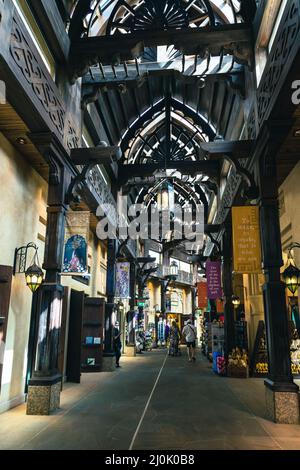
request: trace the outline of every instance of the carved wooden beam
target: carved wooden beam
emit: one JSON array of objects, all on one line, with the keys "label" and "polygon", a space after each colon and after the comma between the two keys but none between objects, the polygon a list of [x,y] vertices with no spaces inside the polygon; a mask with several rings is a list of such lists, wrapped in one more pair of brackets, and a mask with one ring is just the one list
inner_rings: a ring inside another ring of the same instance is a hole
[{"label": "carved wooden beam", "polygon": [[217,158],[218,157],[224,158],[224,155],[231,155],[236,157],[240,159],[247,159],[252,154],[253,146],[255,143],[255,141],[249,140],[244,140],[240,141],[221,141],[207,142],[201,143],[201,148],[203,152],[209,155]]},{"label": "carved wooden beam", "polygon": [[182,30],[154,31],[144,31],[140,33],[128,34],[120,40],[120,36],[104,36],[83,38],[72,42],[69,60],[70,68],[70,77],[72,81],[86,74],[90,66],[100,63],[104,65],[117,65],[124,61],[130,60],[141,57],[144,51],[145,47],[152,47],[164,45],[172,45],[182,53],[186,55],[195,55],[204,56],[208,53],[212,56],[218,56],[221,52],[233,55],[237,63],[249,66],[253,70],[253,40],[252,31],[249,25],[241,24],[235,24],[233,25],[223,25],[215,27],[202,28],[198,29],[187,28]]},{"label": "carved wooden beam", "polygon": [[76,165],[84,165],[88,163],[99,164],[110,164],[116,161],[121,158],[121,151],[119,147],[115,146],[109,146],[105,147],[85,148],[71,149],[71,158],[72,162]]}]

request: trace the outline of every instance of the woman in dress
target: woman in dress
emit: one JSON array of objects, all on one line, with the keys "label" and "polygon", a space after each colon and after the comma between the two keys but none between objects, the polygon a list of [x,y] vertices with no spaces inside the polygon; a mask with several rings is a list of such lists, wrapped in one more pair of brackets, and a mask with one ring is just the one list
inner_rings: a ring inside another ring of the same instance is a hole
[{"label": "woman in dress", "polygon": [[174,355],[178,355],[179,351],[180,332],[178,327],[176,321],[173,321],[170,329],[169,336],[170,340],[169,355],[176,356]]}]

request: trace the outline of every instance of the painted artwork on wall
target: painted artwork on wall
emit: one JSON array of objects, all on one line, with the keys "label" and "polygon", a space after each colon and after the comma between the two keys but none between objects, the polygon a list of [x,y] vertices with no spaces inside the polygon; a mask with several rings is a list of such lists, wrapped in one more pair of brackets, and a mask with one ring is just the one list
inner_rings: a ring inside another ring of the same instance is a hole
[{"label": "painted artwork on wall", "polygon": [[88,262],[87,258],[88,254],[88,245],[89,229],[90,213],[86,211],[74,212],[69,211],[66,216],[65,241],[65,246],[63,264],[62,273],[65,275],[86,275],[88,272]]},{"label": "painted artwork on wall", "polygon": [[65,246],[64,262],[63,269],[63,273],[74,274],[83,273],[87,273],[87,242],[83,237],[78,235],[74,235],[68,240]]}]

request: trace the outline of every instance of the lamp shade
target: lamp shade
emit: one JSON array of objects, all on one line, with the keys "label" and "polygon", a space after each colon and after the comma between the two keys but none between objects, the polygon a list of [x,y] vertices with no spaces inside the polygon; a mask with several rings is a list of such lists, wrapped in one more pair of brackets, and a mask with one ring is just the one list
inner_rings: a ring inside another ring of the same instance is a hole
[{"label": "lamp shade", "polygon": [[32,292],[36,292],[37,290],[41,285],[43,281],[43,272],[40,267],[36,264],[35,263],[27,269],[25,273],[25,277],[27,286],[30,288]]},{"label": "lamp shade", "polygon": [[300,270],[295,266],[291,263],[289,265],[284,271],[282,275],[283,280],[286,286],[293,295],[294,295],[300,284]]}]

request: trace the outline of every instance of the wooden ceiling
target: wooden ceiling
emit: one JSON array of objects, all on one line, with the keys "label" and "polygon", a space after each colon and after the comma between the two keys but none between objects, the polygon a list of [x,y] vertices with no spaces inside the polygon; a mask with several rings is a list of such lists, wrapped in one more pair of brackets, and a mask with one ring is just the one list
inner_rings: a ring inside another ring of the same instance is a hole
[{"label": "wooden ceiling", "polygon": [[45,180],[48,181],[48,166],[43,159],[41,155],[28,137],[29,130],[23,121],[9,103],[0,105],[0,130],[7,139]]}]

